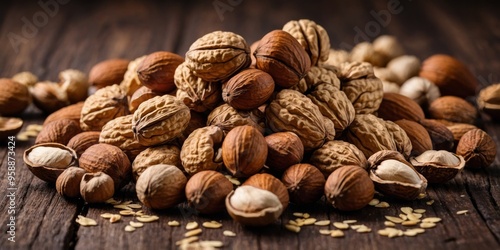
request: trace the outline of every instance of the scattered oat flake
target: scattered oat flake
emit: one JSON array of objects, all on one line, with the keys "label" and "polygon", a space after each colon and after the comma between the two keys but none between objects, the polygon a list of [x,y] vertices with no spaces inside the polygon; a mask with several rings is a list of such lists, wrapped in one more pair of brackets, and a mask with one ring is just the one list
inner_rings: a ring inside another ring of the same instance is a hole
[{"label": "scattered oat flake", "polygon": [[328,226],[330,224],[330,220],[319,220],[321,221],[316,221],[314,224],[314,225],[319,226]]},{"label": "scattered oat flake", "polygon": [[428,196],[426,195],[428,194],[422,193],[420,193],[417,198],[418,199],[422,199]]},{"label": "scattered oat flake", "polygon": [[119,211],[119,214],[125,216],[132,216],[136,214],[134,211],[130,210],[123,210]]},{"label": "scattered oat flake", "polygon": [[104,213],[100,215],[100,216],[105,219],[109,219],[114,215],[110,213]]},{"label": "scattered oat flake", "polygon": [[77,217],[76,222],[80,224],[82,226],[96,226],[97,224],[98,223],[94,220],[90,218],[85,217],[81,215],[78,215],[78,219]]},{"label": "scattered oat flake", "polygon": [[332,230],[330,234],[330,236],[335,238],[344,237],[345,234],[344,233],[342,230]]},{"label": "scattered oat flake", "polygon": [[169,221],[168,220],[167,225],[173,227],[180,226],[180,223],[178,221],[174,220],[173,221]]},{"label": "scattered oat flake", "polygon": [[401,207],[400,209],[403,213],[407,215],[412,213],[413,212],[413,208],[409,207]]},{"label": "scattered oat flake", "polygon": [[299,218],[295,220],[296,222],[296,226],[300,226],[299,227],[304,225],[304,219],[300,218]]},{"label": "scattered oat flake", "polygon": [[427,223],[436,223],[442,221],[442,219],[438,217],[429,217],[422,219],[422,222]]},{"label": "scattered oat flake", "polygon": [[385,202],[380,202],[379,204],[375,205],[375,207],[380,208],[386,208],[390,207],[389,203]]},{"label": "scattered oat flake", "polygon": [[26,127],[26,131],[36,131],[40,132],[43,128],[43,125],[39,124],[31,124]]},{"label": "scattered oat flake", "polygon": [[357,222],[357,220],[344,220],[343,223],[348,224],[358,223]]},{"label": "scattered oat flake", "polygon": [[362,225],[354,225],[350,226],[352,228],[350,229],[356,230],[362,227]]},{"label": "scattered oat flake", "polygon": [[189,222],[187,223],[185,228],[188,230],[192,230],[198,227],[198,223],[195,221],[191,221],[193,222]]},{"label": "scattered oat flake", "polygon": [[294,220],[289,220],[288,223],[289,224],[297,226],[299,226],[299,224]]},{"label": "scattered oat flake", "polygon": [[125,231],[130,232],[132,232],[136,230],[136,228],[132,226],[128,225],[126,226],[125,227]]},{"label": "scattered oat flake", "polygon": [[422,214],[414,213],[409,214],[407,216],[408,220],[420,220],[418,219],[422,218]]},{"label": "scattered oat flake", "polygon": [[306,225],[312,225],[318,220],[314,218],[308,218],[306,219],[305,219],[303,224]]},{"label": "scattered oat flake", "polygon": [[135,228],[139,228],[144,226],[144,224],[140,222],[131,221],[130,220],[129,225]]},{"label": "scattered oat flake", "polygon": [[221,228],[222,226],[222,224],[216,221],[212,221],[208,222],[205,222],[201,225],[206,228],[210,228],[214,229]]},{"label": "scattered oat flake", "polygon": [[310,218],[310,214],[306,213],[304,213],[302,217],[306,219],[309,218]]},{"label": "scattered oat flake", "polygon": [[300,232],[301,228],[298,226],[293,225],[289,224],[285,225],[285,228],[290,231],[297,233]]},{"label": "scattered oat flake", "polygon": [[196,236],[202,233],[202,229],[200,228],[196,228],[198,229],[194,229],[186,232],[184,235],[186,237]]},{"label": "scattered oat flake", "polygon": [[159,220],[159,217],[154,215],[142,215],[144,216],[136,217],[136,219],[140,222],[151,222]]},{"label": "scattered oat flake", "polygon": [[116,204],[118,205],[114,205],[113,207],[118,209],[127,210],[131,210],[133,209],[124,204]]},{"label": "scattered oat flake", "polygon": [[412,226],[416,225],[421,221],[415,220],[411,220],[409,221],[405,221],[401,223],[403,226]]},{"label": "scattered oat flake", "polygon": [[416,209],[412,212],[419,214],[422,214],[426,212],[426,210],[424,209]]},{"label": "scattered oat flake", "polygon": [[419,234],[426,232],[425,231],[425,229],[421,228],[415,228],[411,229],[408,229],[416,232]]},{"label": "scattered oat flake", "polygon": [[22,132],[20,133],[16,136],[16,139],[19,141],[28,141],[29,139],[29,137],[24,133]]},{"label": "scattered oat flake", "polygon": [[216,241],[213,240],[209,241],[200,241],[199,243],[202,247],[207,248],[220,248],[224,246],[223,242],[220,241]]},{"label": "scattered oat flake", "polygon": [[465,214],[468,213],[468,210],[459,210],[461,211],[457,211],[456,214],[459,215]]},{"label": "scattered oat flake", "polygon": [[182,245],[189,244],[193,242],[197,241],[200,239],[196,236],[192,236],[192,237],[185,238],[176,242],[176,245]]},{"label": "scattered oat flake", "polygon": [[31,131],[27,131],[21,132],[28,137],[38,137],[36,136],[40,133],[37,131],[29,130]]},{"label": "scattered oat flake", "polygon": [[431,222],[422,222],[421,224],[420,222],[420,227],[425,229],[430,228],[432,228],[436,226],[436,224]]},{"label": "scattered oat flake", "polygon": [[324,229],[320,229],[322,230],[319,230],[319,233],[323,235],[330,235],[333,230]]},{"label": "scattered oat flake", "polygon": [[403,214],[399,214],[399,217],[404,220],[407,220],[408,219],[407,215]]},{"label": "scattered oat flake", "polygon": [[132,203],[132,201],[124,201],[119,204],[123,205],[128,205]]},{"label": "scattered oat flake", "polygon": [[349,225],[345,223],[339,222],[334,222],[333,225],[334,226],[339,229],[348,229],[349,227]]},{"label": "scattered oat flake", "polygon": [[233,232],[228,230],[224,230],[226,231],[223,231],[223,235],[226,236],[231,237],[235,237],[236,235],[237,234]]},{"label": "scattered oat flake", "polygon": [[296,212],[295,213],[294,211],[293,216],[298,217],[303,217],[304,215],[304,213]]},{"label": "scattered oat flake", "polygon": [[113,205],[117,205],[121,203],[120,201],[113,199],[115,198],[111,198],[107,200],[106,199],[105,203]]},{"label": "scattered oat flake", "polygon": [[371,229],[365,226],[363,227],[361,227],[356,230],[356,232],[361,233],[366,233],[371,232]]},{"label": "scattered oat flake", "polygon": [[380,203],[381,202],[377,199],[372,199],[368,204],[372,206],[374,206]]},{"label": "scattered oat flake", "polygon": [[434,202],[434,200],[430,200],[425,203],[428,205],[432,205]]},{"label": "scattered oat flake", "polygon": [[414,231],[406,230],[408,231],[404,231],[403,233],[405,236],[409,236],[412,237],[417,235],[418,233]]},{"label": "scattered oat flake", "polygon": [[143,216],[144,214],[145,213],[141,210],[139,211],[138,211],[134,214],[137,216]]},{"label": "scattered oat flake", "polygon": [[385,216],[386,219],[392,222],[397,223],[398,223],[398,224],[403,222],[403,219],[399,218],[400,217],[389,216]]},{"label": "scattered oat flake", "polygon": [[133,203],[131,204],[126,205],[130,208],[134,209],[138,209],[142,208],[142,205]]},{"label": "scattered oat flake", "polygon": [[121,215],[117,214],[113,214],[109,219],[110,223],[114,223],[119,221],[121,219]]},{"label": "scattered oat flake", "polygon": [[392,227],[396,226],[396,224],[390,221],[384,221],[384,225],[388,227]]}]

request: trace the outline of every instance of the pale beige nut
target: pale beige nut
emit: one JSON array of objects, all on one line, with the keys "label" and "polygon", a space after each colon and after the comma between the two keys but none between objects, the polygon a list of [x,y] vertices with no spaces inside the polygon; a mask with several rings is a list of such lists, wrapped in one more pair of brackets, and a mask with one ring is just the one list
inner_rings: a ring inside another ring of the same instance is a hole
[{"label": "pale beige nut", "polygon": [[302,229],[298,226],[293,225],[289,224],[288,224],[284,226],[286,227],[285,228],[290,231],[292,232],[299,233],[301,230]]},{"label": "pale beige nut", "polygon": [[396,37],[389,35],[381,35],[376,38],[373,42],[373,49],[375,54],[377,54],[381,61],[381,66],[383,66],[390,61],[395,58],[404,54],[404,50],[401,44]]},{"label": "pale beige nut", "polygon": [[403,55],[392,59],[387,65],[387,67],[396,77],[396,83],[400,85],[404,83],[404,82],[412,77],[417,76],[420,70],[421,64],[420,60],[416,56],[408,55]]},{"label": "pale beige nut", "polygon": [[344,237],[345,235],[343,231],[341,230],[333,230],[330,232],[330,236],[336,238]]},{"label": "pale beige nut", "polygon": [[146,55],[144,55],[133,60],[128,64],[127,69],[120,84],[119,84],[121,89],[123,89],[128,96],[132,96],[135,91],[141,87],[141,85],[137,72],[137,68],[146,57]]},{"label": "pale beige nut", "polygon": [[32,87],[39,81],[37,76],[35,75],[31,72],[28,71],[25,71],[17,73],[11,77],[11,80],[22,84],[28,87]]},{"label": "pale beige nut", "polygon": [[187,223],[185,228],[187,229],[185,230],[192,230],[198,227],[198,223],[194,221],[189,222]]},{"label": "pale beige nut", "polygon": [[232,75],[239,70],[247,67],[251,64],[250,54],[249,56],[250,50],[244,38],[239,35],[232,32],[222,31],[214,31],[201,37],[194,42],[186,53],[186,59],[187,67],[191,69],[195,75],[206,81],[220,81],[228,79]]},{"label": "pale beige nut", "polygon": [[72,104],[77,103],[83,101],[87,98],[88,94],[89,84],[87,76],[82,72],[78,70],[74,69],[67,69],[59,73],[59,80],[60,78],[59,87],[66,93],[69,103]]},{"label": "pale beige nut", "polygon": [[82,226],[96,226],[97,224],[97,222],[93,219],[80,215],[78,215],[78,219],[77,217],[76,222]]},{"label": "pale beige nut", "polygon": [[221,228],[223,225],[220,223],[216,221],[208,221],[210,222],[206,222],[202,223],[202,226],[206,228],[217,229],[217,228]]},{"label": "pale beige nut", "polygon": [[128,226],[125,226],[124,230],[127,232],[132,232],[136,230],[136,228],[130,225],[126,225]]},{"label": "pale beige nut", "polygon": [[135,228],[140,228],[144,226],[145,225],[141,222],[130,221],[129,224],[131,226]]},{"label": "pale beige nut", "polygon": [[390,204],[386,202],[381,202],[377,204],[376,203],[375,207],[380,208],[386,208],[390,207]]},{"label": "pale beige nut", "polygon": [[329,50],[329,54],[328,59],[324,64],[333,66],[337,67],[341,65],[342,63],[347,62],[348,62],[350,58],[348,57],[350,56],[348,51],[340,49],[341,50],[332,49],[332,48]]},{"label": "pale beige nut", "polygon": [[157,96],[142,103],[134,113],[132,121],[132,129],[138,142],[142,145],[147,146],[152,146],[164,143],[172,140],[179,136],[188,125],[190,118],[190,113],[189,108],[180,101],[174,97],[169,95],[165,95],[161,96]]},{"label": "pale beige nut", "polygon": [[260,110],[256,109],[249,111],[243,111],[237,110],[228,104],[222,104],[210,112],[207,119],[207,126],[217,126],[223,129],[224,133],[226,134],[235,127],[245,125],[249,125],[257,129],[261,132],[264,133],[265,124],[264,123],[265,119],[264,115]]},{"label": "pale beige nut", "polygon": [[380,66],[384,66],[384,63],[380,55],[374,51],[373,46],[371,43],[365,41],[357,44],[351,49],[349,56],[349,61],[352,62],[366,62],[371,64],[372,65],[382,67]]},{"label": "pale beige nut", "polygon": [[106,123],[102,128],[100,135],[99,142],[101,143],[105,143],[116,146],[126,153],[130,160],[133,161],[137,155],[141,152],[147,148],[142,145],[135,139],[134,134],[132,130],[132,115],[127,115],[125,116],[118,117]]},{"label": "pale beige nut", "polygon": [[181,149],[180,156],[183,168],[188,174],[192,175],[204,170],[218,170],[223,164],[221,152],[219,152],[219,148],[222,143],[224,136],[223,130],[216,126],[207,126],[193,131],[184,142],[184,143]]},{"label": "pale beige nut", "polygon": [[128,103],[126,93],[117,85],[113,85],[100,89],[86,99],[82,108],[80,123],[81,128],[85,131],[100,131],[107,122],[117,117],[129,114],[128,113]]},{"label": "pale beige nut", "polygon": [[330,40],[327,31],[323,27],[311,20],[305,19],[298,20],[293,20],[288,22],[284,25],[283,30],[289,33],[298,40],[298,41],[306,51],[311,59],[311,65],[316,65],[324,62],[328,59],[330,47]]},{"label": "pale beige nut", "polygon": [[195,229],[188,231],[184,234],[184,237],[189,237],[196,236],[202,233],[202,229],[200,228],[196,228],[198,229]]},{"label": "pale beige nut", "polygon": [[149,167],[154,165],[161,164],[173,165],[179,168],[182,168],[180,157],[180,150],[178,146],[166,144],[162,145],[153,147],[149,147],[144,150],[140,153],[136,157],[132,163],[132,171],[133,179],[136,181],[143,172]]},{"label": "pale beige nut", "polygon": [[67,169],[71,167],[76,167],[78,163],[76,152],[70,148],[58,143],[41,143],[33,146],[24,151],[23,160],[30,171],[36,176],[42,180],[53,184],[61,174]]},{"label": "pale beige nut", "polygon": [[409,79],[402,84],[399,93],[412,99],[420,105],[426,107],[435,100],[441,96],[439,89],[435,84],[424,78],[418,77],[417,76]]},{"label": "pale beige nut", "polygon": [[344,229],[342,230],[349,229],[349,225],[345,223],[341,222],[334,222],[333,225],[334,226],[339,229]]},{"label": "pale beige nut", "polygon": [[[33,102],[37,108],[48,114],[58,110],[66,106],[70,105],[67,94],[57,83],[49,81],[45,81],[36,83],[30,90],[33,98]],[[15,102],[13,104],[13,111],[16,106],[14,106]]]},{"label": "pale beige nut", "polygon": [[319,226],[326,226],[330,225],[330,220],[318,220],[320,221],[316,221],[314,224],[314,225]]}]

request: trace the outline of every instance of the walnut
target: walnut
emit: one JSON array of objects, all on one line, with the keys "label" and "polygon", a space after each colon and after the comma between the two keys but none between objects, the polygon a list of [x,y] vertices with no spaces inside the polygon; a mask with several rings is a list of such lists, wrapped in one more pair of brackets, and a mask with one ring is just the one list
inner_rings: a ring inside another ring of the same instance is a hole
[{"label": "walnut", "polygon": [[250,125],[258,129],[262,133],[264,133],[264,115],[260,110],[256,109],[249,111],[240,111],[235,109],[228,104],[223,104],[214,109],[208,116],[207,121],[207,126],[213,125],[217,126],[223,129],[224,133],[228,132],[233,128],[237,126],[246,125]]},{"label": "walnut", "polygon": [[194,130],[187,138],[182,146],[180,154],[182,165],[184,169],[188,174],[193,175],[204,170],[217,170],[223,165],[221,151],[220,150],[224,136],[222,129],[216,126],[208,126]]},{"label": "walnut", "polygon": [[126,93],[117,85],[112,85],[99,89],[85,100],[81,113],[80,124],[82,129],[86,131],[100,131],[107,122],[117,117],[125,115],[129,113]]},{"label": "walnut", "polygon": [[358,149],[355,145],[344,141],[338,140],[328,141],[324,145],[313,152],[308,162],[313,165],[319,169],[323,174],[326,178],[333,172],[337,169],[343,166],[350,165],[354,165],[359,166],[365,169],[368,169],[368,164],[367,159],[361,150]]},{"label": "walnut", "polygon": [[302,19],[297,21],[289,21],[284,25],[283,30],[289,32],[292,36],[296,38],[309,55],[311,59],[311,65],[317,65],[328,60],[329,53],[330,47],[330,40],[328,34],[324,28],[313,21],[306,19]]},{"label": "walnut", "polygon": [[371,114],[361,114],[356,116],[352,123],[346,130],[346,137],[347,141],[353,144],[361,150],[368,159],[373,154],[381,150],[396,150],[397,146],[390,131],[386,126],[386,121]]},{"label": "walnut", "polygon": [[299,83],[291,88],[298,91],[302,93],[306,93],[312,89],[317,85],[323,83],[328,83],[339,89],[340,89],[340,81],[337,76],[336,72],[333,68],[329,67],[319,66],[313,66],[307,73],[304,78],[299,81]]},{"label": "walnut", "polygon": [[110,144],[118,147],[127,154],[127,155],[132,162],[136,156],[147,147],[142,145],[135,139],[134,134],[132,130],[132,119],[133,115],[124,116],[118,117],[108,122],[104,125],[100,134],[99,143],[105,143]]}]

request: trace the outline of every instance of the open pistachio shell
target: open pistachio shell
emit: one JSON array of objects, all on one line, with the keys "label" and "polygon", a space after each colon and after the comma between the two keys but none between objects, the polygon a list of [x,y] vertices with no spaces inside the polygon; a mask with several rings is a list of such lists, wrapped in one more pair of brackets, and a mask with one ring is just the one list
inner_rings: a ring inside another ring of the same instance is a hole
[{"label": "open pistachio shell", "polygon": [[429,183],[442,183],[450,180],[454,178],[457,174],[461,172],[465,165],[465,161],[463,157],[459,155],[443,150],[428,150],[417,156],[410,158],[410,162],[419,173],[423,175],[427,179]]},{"label": "open pistachio shell", "polygon": [[56,182],[58,176],[66,169],[73,166],[78,167],[77,155],[74,150],[59,143],[40,143],[29,148],[24,152],[23,159],[30,171],[36,176],[44,181],[53,183]]}]

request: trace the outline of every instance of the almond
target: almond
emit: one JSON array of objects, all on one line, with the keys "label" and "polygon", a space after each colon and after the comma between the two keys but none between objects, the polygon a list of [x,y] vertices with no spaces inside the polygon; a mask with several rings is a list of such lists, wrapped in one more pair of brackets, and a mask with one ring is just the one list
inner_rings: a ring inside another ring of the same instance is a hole
[{"label": "almond", "polygon": [[412,99],[403,95],[395,93],[384,93],[382,102],[378,110],[378,116],[385,120],[395,121],[403,119],[418,122],[425,118],[425,114],[419,104]]},{"label": "almond", "polygon": [[98,89],[115,84],[120,84],[124,77],[124,75],[127,70],[128,65],[130,61],[125,59],[109,59],[100,62],[94,65],[90,71],[89,76],[89,83],[94,86]]}]

